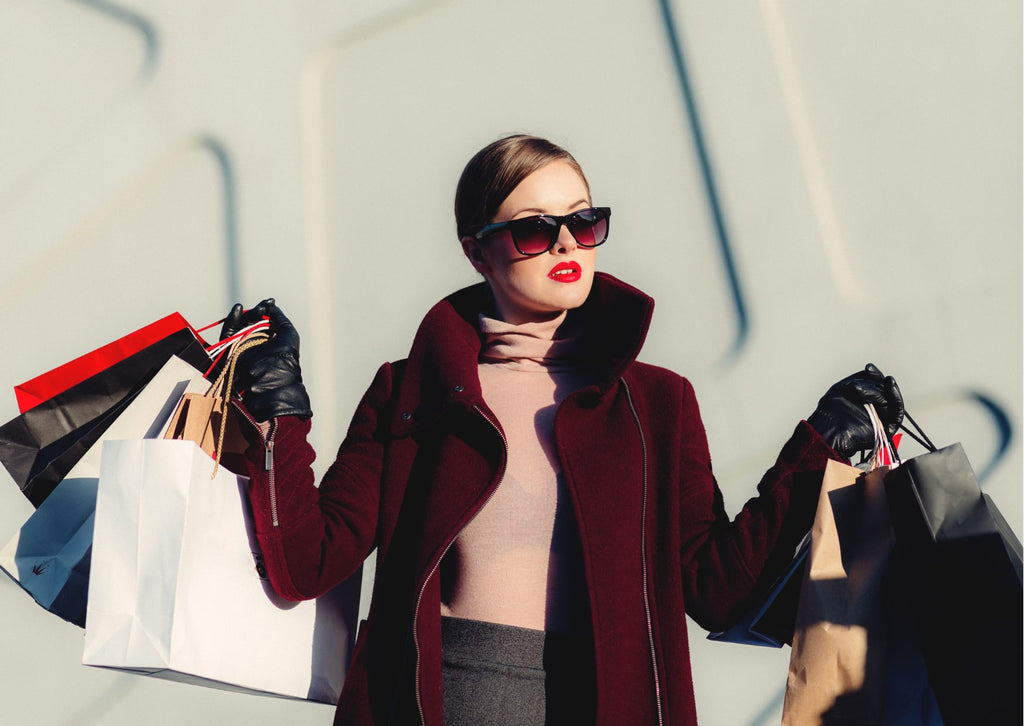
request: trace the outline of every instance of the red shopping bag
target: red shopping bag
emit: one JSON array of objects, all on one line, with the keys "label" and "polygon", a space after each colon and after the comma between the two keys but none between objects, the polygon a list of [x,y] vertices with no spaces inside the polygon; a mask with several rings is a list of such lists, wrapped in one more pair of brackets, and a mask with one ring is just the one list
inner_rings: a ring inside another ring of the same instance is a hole
[{"label": "red shopping bag", "polygon": [[199,337],[190,324],[177,312],[167,316],[112,342],[14,387],[19,409],[23,413],[103,371],[115,364],[183,329],[189,329]]}]

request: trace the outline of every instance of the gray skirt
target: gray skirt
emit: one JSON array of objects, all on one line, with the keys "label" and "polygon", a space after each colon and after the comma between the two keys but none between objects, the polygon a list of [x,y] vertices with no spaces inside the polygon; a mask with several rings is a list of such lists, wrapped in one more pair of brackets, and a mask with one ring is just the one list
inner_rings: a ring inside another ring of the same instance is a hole
[{"label": "gray skirt", "polygon": [[444,725],[449,726],[528,726],[563,724],[581,725],[594,722],[594,672],[592,643],[584,638],[479,621],[442,617]]}]

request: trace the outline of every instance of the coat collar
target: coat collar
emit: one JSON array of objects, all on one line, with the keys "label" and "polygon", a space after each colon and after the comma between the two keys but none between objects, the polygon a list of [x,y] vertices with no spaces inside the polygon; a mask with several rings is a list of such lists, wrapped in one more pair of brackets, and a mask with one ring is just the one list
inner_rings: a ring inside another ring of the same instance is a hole
[{"label": "coat collar", "polygon": [[[408,357],[406,370],[399,388],[392,431],[397,434],[407,433],[434,420],[453,403],[467,408],[483,403],[477,367],[482,340],[477,323],[477,314],[492,307],[491,293],[486,283],[480,283],[448,295],[429,310],[417,331]],[[653,299],[637,289],[606,273],[596,272],[591,292],[579,313],[585,316],[585,339],[588,359],[596,366],[600,389],[607,389],[638,355],[646,337],[654,307]]]}]

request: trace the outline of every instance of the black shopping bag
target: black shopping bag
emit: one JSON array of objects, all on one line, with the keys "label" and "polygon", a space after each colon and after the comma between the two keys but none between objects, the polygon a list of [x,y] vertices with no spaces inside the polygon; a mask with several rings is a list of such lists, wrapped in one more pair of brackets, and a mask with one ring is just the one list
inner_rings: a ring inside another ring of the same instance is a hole
[{"label": "black shopping bag", "polygon": [[1022,552],[1020,543],[991,499],[982,493],[966,454],[959,443],[908,460],[887,474],[885,484],[895,538],[893,562],[908,598],[931,683],[946,726],[1024,723],[1022,712],[1022,644],[1024,637],[1022,630]]},{"label": "black shopping bag", "polygon": [[182,329],[145,348],[18,416],[0,427],[0,460],[33,505],[38,507],[75,464],[170,358],[176,355],[203,372],[210,366],[210,360],[203,345],[190,329]]},{"label": "black shopping bag", "polygon": [[738,622],[728,630],[711,633],[706,638],[714,641],[779,648],[793,642],[797,607],[810,543],[809,532],[797,548],[788,566],[764,595],[755,599]]}]

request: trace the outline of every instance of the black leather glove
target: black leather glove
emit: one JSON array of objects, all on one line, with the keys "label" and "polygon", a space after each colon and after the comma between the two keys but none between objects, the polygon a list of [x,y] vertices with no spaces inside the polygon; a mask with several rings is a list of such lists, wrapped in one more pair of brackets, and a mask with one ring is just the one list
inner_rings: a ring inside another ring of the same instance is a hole
[{"label": "black leather glove", "polygon": [[235,334],[240,330],[259,321],[268,316],[267,310],[269,306],[275,305],[275,298],[268,298],[246,312],[240,302],[235,304],[223,322],[220,334],[221,341]]},{"label": "black leather glove", "polygon": [[293,325],[277,306],[273,298],[269,298],[245,313],[239,303],[234,306],[225,321],[220,337],[224,339],[240,329],[265,317],[269,319],[269,341],[241,353],[236,366],[236,388],[240,390],[246,407],[257,421],[267,421],[274,417],[292,415],[307,419],[312,416],[309,398],[302,381],[299,360],[299,336]]},{"label": "black leather glove", "polygon": [[899,428],[904,416],[904,403],[898,386],[894,378],[884,376],[880,370],[869,362],[864,369],[841,380],[828,389],[807,421],[837,453],[848,459],[856,452],[874,449],[874,432],[864,404],[873,404],[890,439]]}]

